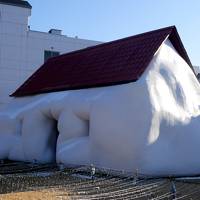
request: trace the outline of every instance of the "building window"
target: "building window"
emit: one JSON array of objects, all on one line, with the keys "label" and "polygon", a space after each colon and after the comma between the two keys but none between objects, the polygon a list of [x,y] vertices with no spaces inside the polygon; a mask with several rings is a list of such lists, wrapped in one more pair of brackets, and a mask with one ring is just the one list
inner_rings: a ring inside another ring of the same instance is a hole
[{"label": "building window", "polygon": [[45,50],[44,53],[44,62],[46,62],[49,58],[53,57],[61,55],[60,54],[60,53],[55,51],[51,51]]}]

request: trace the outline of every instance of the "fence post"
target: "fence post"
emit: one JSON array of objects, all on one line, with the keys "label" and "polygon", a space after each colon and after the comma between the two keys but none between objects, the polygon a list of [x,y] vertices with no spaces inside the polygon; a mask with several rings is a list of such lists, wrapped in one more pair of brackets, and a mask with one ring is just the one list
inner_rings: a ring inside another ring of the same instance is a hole
[{"label": "fence post", "polygon": [[176,192],[176,186],[174,180],[171,180],[171,191],[170,189],[171,193],[171,195],[172,199],[171,197],[172,200],[176,200],[176,194],[177,190]]},{"label": "fence post", "polygon": [[92,163],[91,166],[91,178],[94,179],[94,177],[96,170],[94,165]]}]

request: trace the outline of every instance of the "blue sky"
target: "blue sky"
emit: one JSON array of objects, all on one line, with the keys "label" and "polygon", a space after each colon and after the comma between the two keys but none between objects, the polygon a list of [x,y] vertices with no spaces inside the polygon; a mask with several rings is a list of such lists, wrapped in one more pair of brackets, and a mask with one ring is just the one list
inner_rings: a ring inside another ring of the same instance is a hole
[{"label": "blue sky", "polygon": [[176,25],[177,28],[185,47],[194,66],[195,65],[200,65],[200,0],[40,0],[28,0],[33,7],[32,11],[32,15],[29,22],[32,30],[47,31],[51,28],[57,28],[63,30],[63,34],[70,36],[77,36],[81,38],[103,41],[108,41],[129,36],[151,30],[172,25]]}]

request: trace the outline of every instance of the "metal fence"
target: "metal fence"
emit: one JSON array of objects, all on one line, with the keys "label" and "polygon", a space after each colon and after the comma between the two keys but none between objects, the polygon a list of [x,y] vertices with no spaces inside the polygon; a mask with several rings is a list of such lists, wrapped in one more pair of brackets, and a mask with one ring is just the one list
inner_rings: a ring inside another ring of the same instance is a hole
[{"label": "metal fence", "polygon": [[20,192],[35,191],[45,191],[46,195],[54,193],[54,198],[57,199],[154,199],[158,200],[163,199],[200,199],[200,181],[199,177],[174,177],[154,178],[147,176],[146,177],[136,173],[134,174],[103,168],[96,168],[92,165],[88,167],[86,166],[70,166],[66,167],[62,165],[57,166],[56,164],[43,164],[2,161],[0,165],[0,199],[4,199],[2,195]]}]

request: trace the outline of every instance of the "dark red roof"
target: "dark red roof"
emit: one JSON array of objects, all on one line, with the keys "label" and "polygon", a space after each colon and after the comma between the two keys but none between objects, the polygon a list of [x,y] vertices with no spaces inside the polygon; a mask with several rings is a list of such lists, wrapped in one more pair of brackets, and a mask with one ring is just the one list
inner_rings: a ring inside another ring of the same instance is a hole
[{"label": "dark red roof", "polygon": [[113,85],[131,82],[138,80],[147,67],[156,52],[164,40],[168,37],[181,57],[192,67],[191,63],[184,48],[176,29],[175,26],[165,28],[141,34],[118,40],[102,44],[84,49],[61,55],[50,59],[45,63],[20,87],[10,96],[23,96],[56,91],[78,89]]}]

